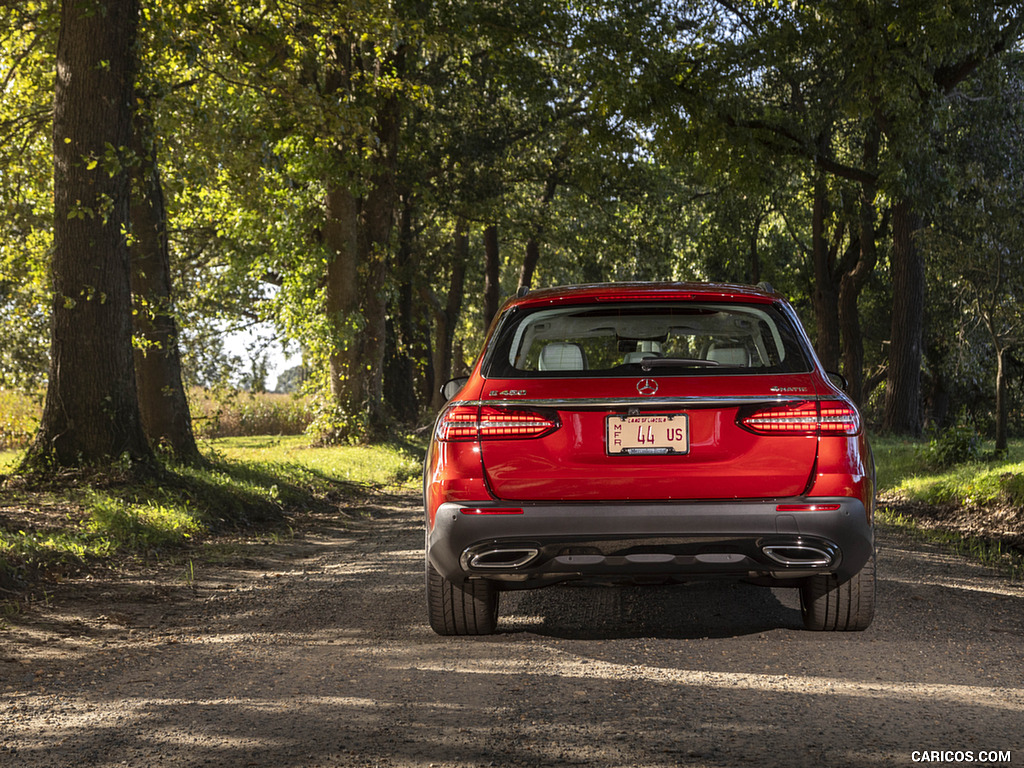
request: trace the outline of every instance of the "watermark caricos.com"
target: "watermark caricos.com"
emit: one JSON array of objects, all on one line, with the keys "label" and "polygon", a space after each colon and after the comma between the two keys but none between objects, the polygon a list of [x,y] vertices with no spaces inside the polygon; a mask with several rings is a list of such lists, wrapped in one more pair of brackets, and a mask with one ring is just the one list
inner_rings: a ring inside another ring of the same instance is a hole
[{"label": "watermark caricos.com", "polygon": [[915,763],[946,764],[1012,764],[1011,750],[916,750],[911,753],[911,760]]}]

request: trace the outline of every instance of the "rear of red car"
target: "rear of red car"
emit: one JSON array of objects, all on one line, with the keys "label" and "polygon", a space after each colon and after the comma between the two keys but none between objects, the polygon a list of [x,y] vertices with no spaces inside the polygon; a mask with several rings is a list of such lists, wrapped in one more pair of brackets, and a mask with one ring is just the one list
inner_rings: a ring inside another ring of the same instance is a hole
[{"label": "rear of red car", "polygon": [[427,586],[432,627],[443,634],[473,634],[494,631],[498,592],[591,577],[686,579],[727,576],[800,587],[807,626],[824,629],[862,629],[873,617],[873,470],[858,411],[821,369],[792,309],[774,293],[732,286],[670,284],[582,286],[533,292],[506,305],[468,382],[439,415],[425,470]]}]

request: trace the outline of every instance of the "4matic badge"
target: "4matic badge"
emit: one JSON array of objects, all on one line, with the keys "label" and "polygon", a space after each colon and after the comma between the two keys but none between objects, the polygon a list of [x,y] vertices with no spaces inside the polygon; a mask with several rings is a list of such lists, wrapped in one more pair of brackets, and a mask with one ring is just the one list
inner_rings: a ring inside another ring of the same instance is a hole
[{"label": "4matic badge", "polygon": [[638,393],[642,395],[653,395],[657,393],[658,389],[658,384],[655,379],[646,378],[638,381],[637,388]]}]

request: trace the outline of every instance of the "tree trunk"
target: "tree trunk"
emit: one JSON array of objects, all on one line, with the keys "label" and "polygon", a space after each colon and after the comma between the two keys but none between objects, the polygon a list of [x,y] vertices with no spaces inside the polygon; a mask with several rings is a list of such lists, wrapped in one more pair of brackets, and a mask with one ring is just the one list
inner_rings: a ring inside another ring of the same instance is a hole
[{"label": "tree trunk", "polygon": [[925,290],[925,267],[923,255],[915,245],[915,235],[922,222],[907,200],[899,200],[893,207],[893,249],[891,270],[893,295],[890,354],[883,419],[883,430],[892,433],[919,436],[921,432],[921,368]]},{"label": "tree trunk", "polygon": [[485,284],[484,291],[483,324],[484,332],[486,333],[498,312],[500,299],[500,260],[498,230],[497,225],[489,225],[484,231],[485,267]]},{"label": "tree trunk", "polygon": [[539,260],[539,243],[536,235],[532,235],[527,241],[525,255],[520,274],[518,289],[531,288],[536,266]]},{"label": "tree trunk", "polygon": [[385,404],[389,412],[402,422],[411,423],[415,420],[419,412],[415,387],[415,371],[411,350],[413,345],[414,331],[413,303],[414,297],[413,284],[414,272],[411,253],[412,243],[412,204],[409,194],[403,194],[400,221],[398,246],[396,251],[395,270],[397,289],[392,306],[392,315],[387,322],[386,364],[384,374],[384,392]]},{"label": "tree trunk", "polygon": [[826,233],[827,199],[827,188],[823,178],[819,176],[814,185],[814,197],[812,215],[812,253],[815,281],[813,296],[817,331],[815,344],[817,353],[825,369],[831,371],[838,371],[839,367],[840,348],[838,306],[838,296],[835,283],[833,265],[833,256]]},{"label": "tree trunk", "polygon": [[[540,239],[544,232],[544,223],[538,223],[527,240],[525,256],[520,275],[518,289],[531,288],[536,267],[539,260]],[[542,220],[548,207],[554,198],[560,179],[559,167],[564,148],[562,148],[556,155],[553,169],[546,180],[544,192],[539,202],[539,214]]]},{"label": "tree trunk", "polygon": [[326,294],[326,312],[333,331],[333,344],[329,357],[330,390],[333,403],[343,409],[351,403],[360,404],[365,396],[358,388],[362,380],[356,373],[358,366],[357,329],[360,323],[357,240],[358,236],[358,203],[351,191],[335,182],[328,182],[325,209],[324,242],[331,256],[327,265]]},{"label": "tree trunk", "polygon": [[841,276],[838,304],[839,327],[842,340],[842,348],[843,372],[848,382],[847,393],[859,407],[864,404],[864,350],[862,332],[859,318],[858,299],[874,268],[874,264],[877,258],[875,243],[873,239],[867,244],[864,239],[868,234],[862,230],[859,242],[859,258],[854,268]]},{"label": "tree trunk", "polygon": [[379,138],[381,142],[377,155],[377,170],[372,176],[370,189],[363,201],[360,220],[360,235],[357,239],[362,298],[363,326],[360,341],[360,372],[364,377],[366,437],[372,440],[385,435],[387,423],[383,394],[383,379],[386,339],[388,256],[396,202],[395,165],[398,145],[399,119],[396,102],[392,99],[378,112]]},{"label": "tree trunk", "polygon": [[1007,450],[1008,434],[1008,417],[1009,413],[1006,368],[1007,349],[1004,345],[996,344],[996,353],[997,369],[996,376],[996,422],[995,453],[1003,456]]},{"label": "tree trunk", "polygon": [[189,408],[183,385],[176,322],[173,315],[169,248],[167,236],[167,219],[162,185],[156,160],[155,137],[149,116],[137,112],[134,122],[134,149],[136,157],[134,168],[131,213],[133,243],[130,249],[131,275],[134,309],[134,324],[137,341],[134,351],[135,371],[140,410],[144,430],[151,444],[167,448],[179,461],[196,462],[201,459],[194,436]]},{"label": "tree trunk", "polygon": [[435,384],[431,404],[432,409],[438,411],[444,404],[444,398],[439,389],[452,375],[452,356],[455,331],[463,303],[466,269],[469,252],[469,240],[465,225],[460,221],[454,242],[454,257],[447,299],[443,308],[435,296],[431,296],[435,319],[435,334],[433,367]]},{"label": "tree trunk", "polygon": [[[857,405],[863,405],[866,400],[864,381],[864,348],[858,308],[859,297],[874,271],[877,261],[877,250],[875,224],[876,212],[875,204],[876,190],[874,183],[863,182],[861,186],[861,191],[858,209],[859,257],[852,269],[845,270],[841,278],[839,293],[839,320],[842,342],[843,370],[848,382],[848,393]],[[880,133],[876,125],[870,124],[864,142],[864,167],[873,173],[877,166]]]},{"label": "tree trunk", "polygon": [[[336,332],[330,357],[331,395],[339,420],[334,429],[322,433],[320,439],[327,442],[354,436],[372,440],[383,436],[388,425],[383,393],[384,364],[386,355],[388,254],[396,201],[396,171],[401,119],[399,97],[391,92],[374,105],[373,152],[363,182],[366,194],[358,200],[352,190],[355,181],[349,178],[328,178],[325,241],[334,257],[328,267],[326,309]],[[401,77],[404,71],[405,46],[384,60],[373,46],[367,46],[364,56],[355,51],[355,44],[340,43],[328,71],[327,88],[331,93],[345,89],[351,94],[356,78],[372,82],[385,75]]]},{"label": "tree trunk", "polygon": [[130,145],[134,68],[133,52],[139,12],[138,0],[66,0],[62,3],[54,107],[54,235],[52,265],[53,299],[49,380],[44,410],[37,435],[22,465],[24,469],[106,463],[126,455],[136,461],[148,461],[152,456],[142,428],[133,366],[130,279],[127,242],[124,235],[129,223],[129,188],[124,151]]}]

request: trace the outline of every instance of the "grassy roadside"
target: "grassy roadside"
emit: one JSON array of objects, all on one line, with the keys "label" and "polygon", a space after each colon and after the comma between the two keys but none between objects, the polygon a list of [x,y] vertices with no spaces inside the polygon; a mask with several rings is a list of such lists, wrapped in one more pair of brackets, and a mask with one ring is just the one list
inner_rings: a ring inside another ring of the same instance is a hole
[{"label": "grassy roadside", "polygon": [[891,438],[877,438],[872,441],[878,470],[879,522],[941,544],[950,550],[1002,571],[1015,580],[1024,580],[1024,440],[1012,441],[1005,456],[994,458],[991,445],[980,445],[972,459],[949,466],[937,460],[934,443]]},{"label": "grassy roadside", "polygon": [[[208,535],[236,530],[255,536],[285,529],[297,513],[334,511],[338,505],[369,492],[418,486],[423,449],[409,442],[377,446],[348,446],[312,449],[302,436],[288,437],[234,437],[202,442],[208,463],[205,467],[166,466],[164,476],[130,484],[115,476],[72,475],[50,488],[30,488],[13,477],[4,485],[0,502],[0,600],[29,597],[46,588],[46,583],[96,568],[112,567],[125,559],[162,560],[182,559]],[[16,468],[20,452],[0,451],[0,476]]]}]

